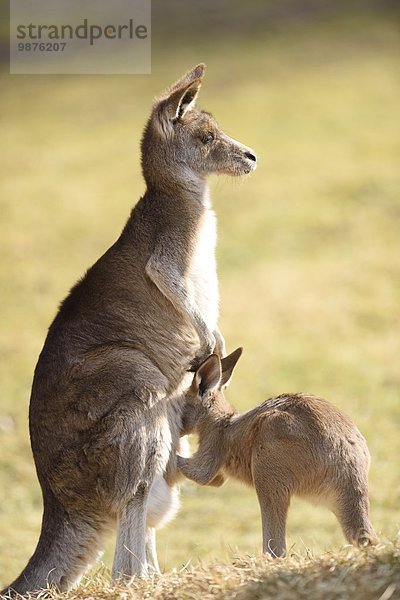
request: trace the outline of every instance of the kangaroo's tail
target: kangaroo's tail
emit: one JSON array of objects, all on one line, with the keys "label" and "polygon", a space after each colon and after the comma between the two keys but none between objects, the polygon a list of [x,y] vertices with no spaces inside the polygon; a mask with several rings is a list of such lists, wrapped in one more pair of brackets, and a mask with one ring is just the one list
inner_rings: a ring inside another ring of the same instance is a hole
[{"label": "kangaroo's tail", "polygon": [[101,527],[93,524],[83,518],[68,513],[53,496],[47,495],[44,500],[44,511],[40,536],[36,549],[27,565],[18,578],[0,593],[1,598],[15,598],[29,593],[33,594],[40,590],[53,586],[60,591],[67,591],[77,583],[90,564],[94,562],[100,553],[101,545]]}]

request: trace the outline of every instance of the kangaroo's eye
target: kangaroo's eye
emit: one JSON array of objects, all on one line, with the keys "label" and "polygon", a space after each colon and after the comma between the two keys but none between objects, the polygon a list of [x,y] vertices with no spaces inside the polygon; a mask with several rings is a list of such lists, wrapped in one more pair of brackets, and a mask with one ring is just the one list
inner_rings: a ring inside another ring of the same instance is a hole
[{"label": "kangaroo's eye", "polygon": [[212,132],[208,132],[202,136],[201,139],[204,144],[206,144],[212,142],[214,139],[214,135]]}]

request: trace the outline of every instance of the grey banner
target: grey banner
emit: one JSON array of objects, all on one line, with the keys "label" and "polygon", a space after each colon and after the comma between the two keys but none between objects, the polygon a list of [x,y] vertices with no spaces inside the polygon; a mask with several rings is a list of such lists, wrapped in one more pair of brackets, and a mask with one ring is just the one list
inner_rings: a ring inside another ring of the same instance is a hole
[{"label": "grey banner", "polygon": [[15,74],[147,74],[151,72],[151,0],[34,0],[10,0],[10,73]]}]

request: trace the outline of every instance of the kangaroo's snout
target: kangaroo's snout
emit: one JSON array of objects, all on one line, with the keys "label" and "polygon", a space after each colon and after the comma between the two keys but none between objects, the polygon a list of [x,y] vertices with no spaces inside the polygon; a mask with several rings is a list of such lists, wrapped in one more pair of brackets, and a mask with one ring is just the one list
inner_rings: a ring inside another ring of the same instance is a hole
[{"label": "kangaroo's snout", "polygon": [[[229,174],[237,175],[248,174],[253,171],[257,168],[257,159],[256,155],[253,150],[247,147],[240,144],[238,149],[239,153],[238,157],[236,148],[231,155],[235,163],[229,165],[228,170]],[[233,167],[233,172],[229,172],[231,167]]]},{"label": "kangaroo's snout", "polygon": [[[245,151],[245,155],[249,160],[254,162],[255,163],[257,162],[257,158],[253,152],[249,151]],[[256,166],[253,167],[256,168]]]}]

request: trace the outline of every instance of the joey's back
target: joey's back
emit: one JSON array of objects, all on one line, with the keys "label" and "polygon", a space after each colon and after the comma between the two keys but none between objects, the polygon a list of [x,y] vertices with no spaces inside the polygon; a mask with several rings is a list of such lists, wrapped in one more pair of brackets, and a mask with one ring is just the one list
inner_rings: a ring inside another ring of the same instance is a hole
[{"label": "joey's back", "polygon": [[245,413],[232,417],[226,430],[227,444],[231,451],[233,473],[237,453],[241,456],[246,466],[247,473],[246,480],[251,481],[251,466],[254,462],[254,456],[262,447],[266,463],[278,460],[283,467],[286,457],[295,471],[305,465],[319,473],[324,473],[326,468],[335,468],[339,456],[346,454],[350,457],[355,454],[365,463],[365,468],[369,467],[369,453],[364,438],[349,417],[332,404],[321,398],[305,393],[284,394],[266,401]]}]

